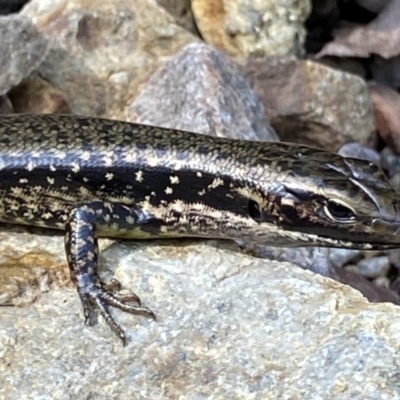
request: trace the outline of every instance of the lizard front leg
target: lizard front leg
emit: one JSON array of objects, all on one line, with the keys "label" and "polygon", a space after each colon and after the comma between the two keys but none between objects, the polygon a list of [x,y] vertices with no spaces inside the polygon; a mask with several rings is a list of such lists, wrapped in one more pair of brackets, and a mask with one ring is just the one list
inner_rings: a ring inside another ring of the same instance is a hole
[{"label": "lizard front leg", "polygon": [[[155,319],[154,313],[147,308],[140,306],[140,300],[138,296],[132,293],[125,295],[118,294],[115,290],[120,288],[119,283],[115,280],[109,285],[105,285],[99,278],[97,270],[99,252],[96,234],[96,224],[103,223],[106,218],[109,222],[112,207],[99,202],[84,204],[71,210],[66,226],[65,235],[65,246],[71,277],[77,288],[82,304],[86,323],[90,322],[92,312],[97,308],[110,327],[126,345],[126,337],[124,332],[109,313],[109,305],[136,315],[141,315]],[[134,216],[136,223],[140,225],[140,215],[132,211],[130,216]],[[125,304],[133,301],[139,305]]]}]

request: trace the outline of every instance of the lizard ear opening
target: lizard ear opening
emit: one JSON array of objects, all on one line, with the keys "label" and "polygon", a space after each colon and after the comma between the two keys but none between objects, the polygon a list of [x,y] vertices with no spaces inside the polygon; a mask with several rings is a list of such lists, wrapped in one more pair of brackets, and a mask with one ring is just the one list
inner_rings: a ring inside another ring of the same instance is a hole
[{"label": "lizard ear opening", "polygon": [[259,205],[256,201],[252,200],[249,200],[248,207],[249,216],[257,222],[261,222],[262,220],[262,216],[261,211]]}]

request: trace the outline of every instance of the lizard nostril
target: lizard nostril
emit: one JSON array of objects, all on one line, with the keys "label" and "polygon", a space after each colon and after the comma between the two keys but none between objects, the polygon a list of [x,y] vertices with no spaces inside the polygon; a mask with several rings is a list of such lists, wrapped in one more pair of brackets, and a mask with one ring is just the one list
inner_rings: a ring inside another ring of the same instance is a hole
[{"label": "lizard nostril", "polygon": [[250,217],[254,219],[257,222],[261,222],[262,218],[260,208],[257,202],[253,200],[249,200],[248,209]]}]

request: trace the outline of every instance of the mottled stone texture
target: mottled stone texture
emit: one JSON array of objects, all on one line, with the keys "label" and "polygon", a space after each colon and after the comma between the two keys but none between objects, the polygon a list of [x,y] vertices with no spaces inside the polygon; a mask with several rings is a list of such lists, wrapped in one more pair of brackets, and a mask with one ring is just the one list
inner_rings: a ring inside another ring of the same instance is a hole
[{"label": "mottled stone texture", "polygon": [[252,87],[264,105],[271,124],[279,134],[281,140],[306,144],[323,148],[330,151],[336,151],[344,144],[351,141],[366,143],[370,137],[373,127],[372,105],[367,86],[364,80],[354,75],[334,69],[312,61],[302,61],[284,57],[269,57],[262,60],[250,60],[245,67],[246,75],[250,81]]},{"label": "mottled stone texture", "polygon": [[[62,236],[15,233],[7,239],[3,233],[0,249],[1,259],[0,269],[4,271],[6,259],[21,268],[29,262],[39,264],[35,254],[43,254],[49,263],[42,266],[42,273],[37,272],[38,285],[34,305],[21,307],[0,307],[0,398],[9,399],[34,398],[87,398],[106,399],[112,398],[145,399],[209,398],[218,399],[259,399],[306,398],[310,392],[315,398],[332,399],[367,399],[398,398],[399,392],[396,378],[400,372],[398,357],[400,350],[400,309],[390,304],[370,305],[357,291],[289,264],[256,259],[242,254],[237,247],[226,242],[178,241],[161,241],[114,244],[102,253],[103,278],[108,279],[114,274],[126,288],[136,291],[143,303],[157,313],[157,322],[116,311],[112,312],[126,330],[129,342],[125,349],[103,321],[93,327],[84,327],[78,294],[58,278],[66,263],[60,264],[63,244]],[[20,289],[23,294],[23,278],[19,278]],[[49,266],[60,265],[55,271]],[[0,292],[5,292],[3,281]]]},{"label": "mottled stone texture", "polygon": [[13,87],[18,84],[25,78],[35,71],[42,62],[46,54],[48,47],[47,40],[39,34],[36,28],[30,19],[26,17],[18,15],[12,15],[8,16],[0,16],[0,64],[1,68],[0,79],[0,95],[5,94]]},{"label": "mottled stone texture", "polygon": [[129,110],[128,117],[129,121],[197,132],[211,135],[244,139],[266,141],[279,140],[269,124],[263,106],[252,90],[235,63],[222,53],[210,46],[195,43],[187,46],[173,59],[168,62],[156,72],[133,103]]},{"label": "mottled stone texture", "polygon": [[206,42],[213,45],[226,52],[232,57],[239,61],[243,61],[249,57],[259,58],[269,55],[303,55],[303,46],[306,34],[304,23],[311,10],[311,0],[305,0],[203,0],[192,0],[192,8],[199,31]]},{"label": "mottled stone texture", "polygon": [[130,104],[138,93],[142,85],[152,74],[155,70],[185,45],[198,39],[175,24],[173,17],[153,0],[94,0],[90,1],[80,0],[56,0],[49,2],[41,0],[33,0],[23,9],[23,14],[31,17],[40,31],[52,41],[52,47],[48,56],[39,71],[42,77],[65,93],[66,99],[73,113],[94,116],[103,116],[120,119],[126,119],[126,106]]}]

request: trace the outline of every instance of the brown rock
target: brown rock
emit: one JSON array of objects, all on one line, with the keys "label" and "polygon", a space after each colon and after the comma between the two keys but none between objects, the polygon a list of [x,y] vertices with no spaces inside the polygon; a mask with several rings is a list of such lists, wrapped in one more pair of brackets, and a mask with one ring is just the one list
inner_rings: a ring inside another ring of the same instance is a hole
[{"label": "brown rock", "polygon": [[64,93],[73,113],[122,119],[126,118],[125,107],[132,102],[142,86],[157,68],[185,45],[198,39],[176,25],[172,16],[152,0],[94,0],[90,1],[80,0],[43,2],[39,0],[33,0],[23,9],[22,14],[32,17],[40,31],[53,42],[51,51],[40,69],[40,75]]},{"label": "brown rock", "polygon": [[372,283],[368,280],[362,276],[345,268],[332,267],[332,278],[342,283],[350,286],[359,291],[371,302],[390,302],[397,305],[400,305],[400,298],[398,294],[391,290],[387,288],[378,286]]},{"label": "brown rock", "polygon": [[281,140],[302,143],[323,148],[332,151],[336,151],[345,143],[355,141],[366,144],[373,129],[372,108],[367,86],[362,79],[354,75],[333,69],[312,61],[299,61],[292,58],[274,57],[268,57],[263,60],[250,60],[245,67],[246,75],[250,81],[253,88],[264,104],[271,124],[278,133]]},{"label": "brown rock", "polygon": [[46,40],[40,35],[30,19],[24,16],[18,15],[11,15],[9,16],[0,18],[0,63],[1,67],[0,80],[0,95],[7,93],[13,87],[18,84],[25,78],[35,71],[42,62],[46,54],[48,44]]},{"label": "brown rock", "polygon": [[196,43],[187,46],[178,56],[168,62],[156,72],[129,109],[128,121],[137,122],[219,136],[262,141],[277,140],[277,136],[268,123],[264,108],[253,92],[236,65],[231,59],[212,47],[202,44]]},{"label": "brown rock", "polygon": [[386,86],[372,83],[369,85],[370,93],[372,99],[375,123],[375,128],[386,144],[398,154],[400,154],[400,94],[396,91]]},{"label": "brown rock", "polygon": [[368,57],[373,54],[377,54],[385,58],[393,57],[400,54],[400,2],[397,0],[392,0],[386,4],[379,14],[373,21],[366,25],[346,27],[336,31],[334,40],[325,45],[317,57],[329,56],[350,57]]},{"label": "brown rock", "polygon": [[226,52],[232,57],[239,61],[243,61],[249,57],[263,57],[267,55],[299,55],[303,53],[303,47],[306,32],[303,25],[311,10],[311,2],[307,0],[300,1],[266,0],[257,1],[239,0],[192,0],[192,8],[199,31],[206,42],[213,45]]},{"label": "brown rock", "polygon": [[47,82],[39,77],[33,77],[28,79],[9,92],[9,96],[14,107],[15,112],[20,113],[28,113],[43,114],[52,113],[67,114],[71,113],[69,106],[62,92]]}]

